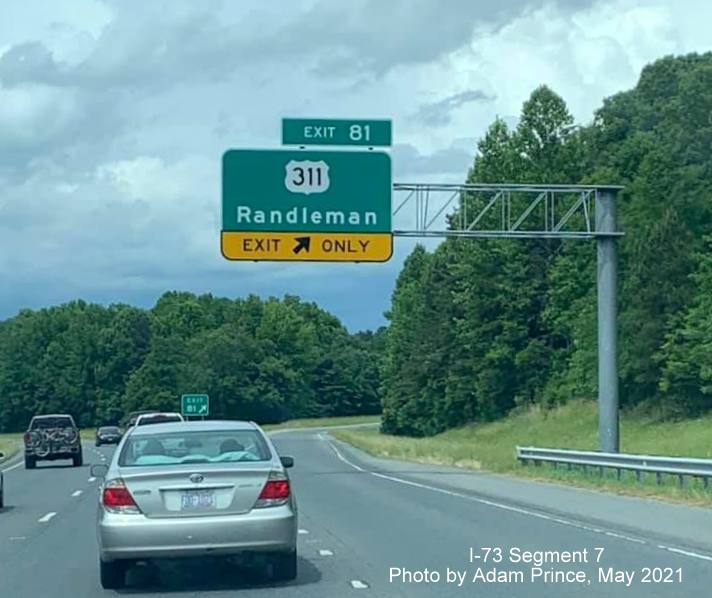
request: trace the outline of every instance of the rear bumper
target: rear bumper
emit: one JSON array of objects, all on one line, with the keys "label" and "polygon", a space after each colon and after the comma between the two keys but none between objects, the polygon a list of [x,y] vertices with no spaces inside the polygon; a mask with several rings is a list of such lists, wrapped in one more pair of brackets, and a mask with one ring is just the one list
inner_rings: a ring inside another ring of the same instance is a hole
[{"label": "rear bumper", "polygon": [[245,514],[228,516],[202,517],[150,518],[141,515],[123,515],[108,513],[101,508],[97,528],[100,556],[103,561],[129,559],[174,558],[211,555],[218,556],[235,555],[248,552],[289,551],[295,550],[297,534],[297,517],[289,504],[279,507],[257,509]]},{"label": "rear bumper", "polygon": [[67,446],[55,451],[54,450],[47,454],[42,456],[35,454],[34,449],[25,448],[25,456],[33,457],[37,460],[47,460],[70,459],[82,452],[81,446]]}]

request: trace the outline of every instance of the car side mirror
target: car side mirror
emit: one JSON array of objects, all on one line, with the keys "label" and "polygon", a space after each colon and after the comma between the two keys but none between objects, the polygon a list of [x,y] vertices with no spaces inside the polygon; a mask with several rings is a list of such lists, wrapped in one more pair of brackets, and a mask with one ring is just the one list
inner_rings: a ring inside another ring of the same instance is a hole
[{"label": "car side mirror", "polygon": [[283,467],[288,468],[292,468],[294,465],[294,458],[290,456],[280,456],[280,460]]},{"label": "car side mirror", "polygon": [[90,473],[92,477],[104,478],[108,472],[108,465],[104,464],[93,464],[90,469]]}]

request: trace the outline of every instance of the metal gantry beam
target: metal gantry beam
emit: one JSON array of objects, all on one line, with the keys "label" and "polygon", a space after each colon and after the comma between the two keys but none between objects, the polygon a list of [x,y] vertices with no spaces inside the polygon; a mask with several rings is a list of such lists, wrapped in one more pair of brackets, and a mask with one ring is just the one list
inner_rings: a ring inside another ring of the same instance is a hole
[{"label": "metal gantry beam", "polygon": [[[617,191],[620,187],[608,186],[563,185],[485,184],[396,183],[393,187],[396,208],[392,216],[408,221],[407,225],[394,227],[395,236],[428,237],[524,238],[574,239],[621,236],[621,232],[596,229],[592,220],[600,195],[605,192]],[[447,222],[442,216],[454,208],[456,217]]]},{"label": "metal gantry beam", "polygon": [[[435,237],[537,239],[595,239],[597,243],[598,368],[599,437],[600,451],[616,454],[619,450],[619,405],[617,359],[617,257],[616,238],[624,234],[617,229],[616,212],[616,195],[622,187],[609,185],[466,184],[397,183],[393,187],[396,207],[392,215],[408,222],[402,227],[394,226],[393,235],[408,237]],[[445,218],[448,209],[454,210],[449,219]],[[431,204],[435,213],[429,217]]]}]

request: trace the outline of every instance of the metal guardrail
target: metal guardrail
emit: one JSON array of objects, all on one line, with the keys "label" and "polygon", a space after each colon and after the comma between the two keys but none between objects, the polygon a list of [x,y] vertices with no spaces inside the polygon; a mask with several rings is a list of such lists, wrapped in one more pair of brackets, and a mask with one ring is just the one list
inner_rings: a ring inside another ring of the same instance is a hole
[{"label": "metal guardrail", "polygon": [[669,475],[678,476],[678,483],[682,488],[685,476],[701,479],[705,488],[709,488],[709,481],[712,476],[712,459],[687,458],[600,452],[530,447],[522,447],[516,446],[517,460],[524,464],[532,462],[536,465],[546,462],[551,463],[556,467],[560,464],[568,466],[572,470],[574,466],[598,468],[602,476],[604,469],[615,469],[619,480],[623,471],[634,471],[639,482],[644,473],[655,473],[657,483],[662,483],[662,475]]}]

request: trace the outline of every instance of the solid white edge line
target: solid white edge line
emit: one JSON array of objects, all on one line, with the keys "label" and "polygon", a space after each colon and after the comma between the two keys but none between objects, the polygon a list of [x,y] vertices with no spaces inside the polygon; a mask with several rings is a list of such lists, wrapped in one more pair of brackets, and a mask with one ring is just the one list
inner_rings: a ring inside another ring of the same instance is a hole
[{"label": "solid white edge line", "polygon": [[[367,471],[365,469],[351,462],[343,456],[336,446],[330,441],[332,440],[325,439],[326,441],[333,450],[338,458],[343,462],[355,469],[361,472]],[[378,475],[373,472],[367,472],[373,475]]]},{"label": "solid white edge line", "polygon": [[674,553],[679,554],[693,558],[699,559],[712,562],[712,557],[689,551],[671,547],[663,545],[657,545],[658,548]]},{"label": "solid white edge line", "polygon": [[49,512],[38,520],[39,523],[46,523],[50,521],[57,513],[55,512]]},{"label": "solid white edge line", "polygon": [[16,464],[5,469],[0,470],[0,473],[5,473],[15,469],[18,468],[23,465],[23,462],[21,461],[17,463]]},{"label": "solid white edge line", "polygon": [[[468,500],[504,510],[515,512],[579,529],[596,533],[602,533],[611,537],[640,544],[650,544],[645,540],[590,527],[571,521],[516,507],[469,495],[440,488],[371,471],[366,472],[371,475],[387,480],[428,490]],[[656,545],[660,549],[690,557],[712,562],[712,556],[705,555],[693,552],[661,545]],[[341,453],[330,439],[325,439],[341,461],[362,472],[367,471],[348,460]]]}]

